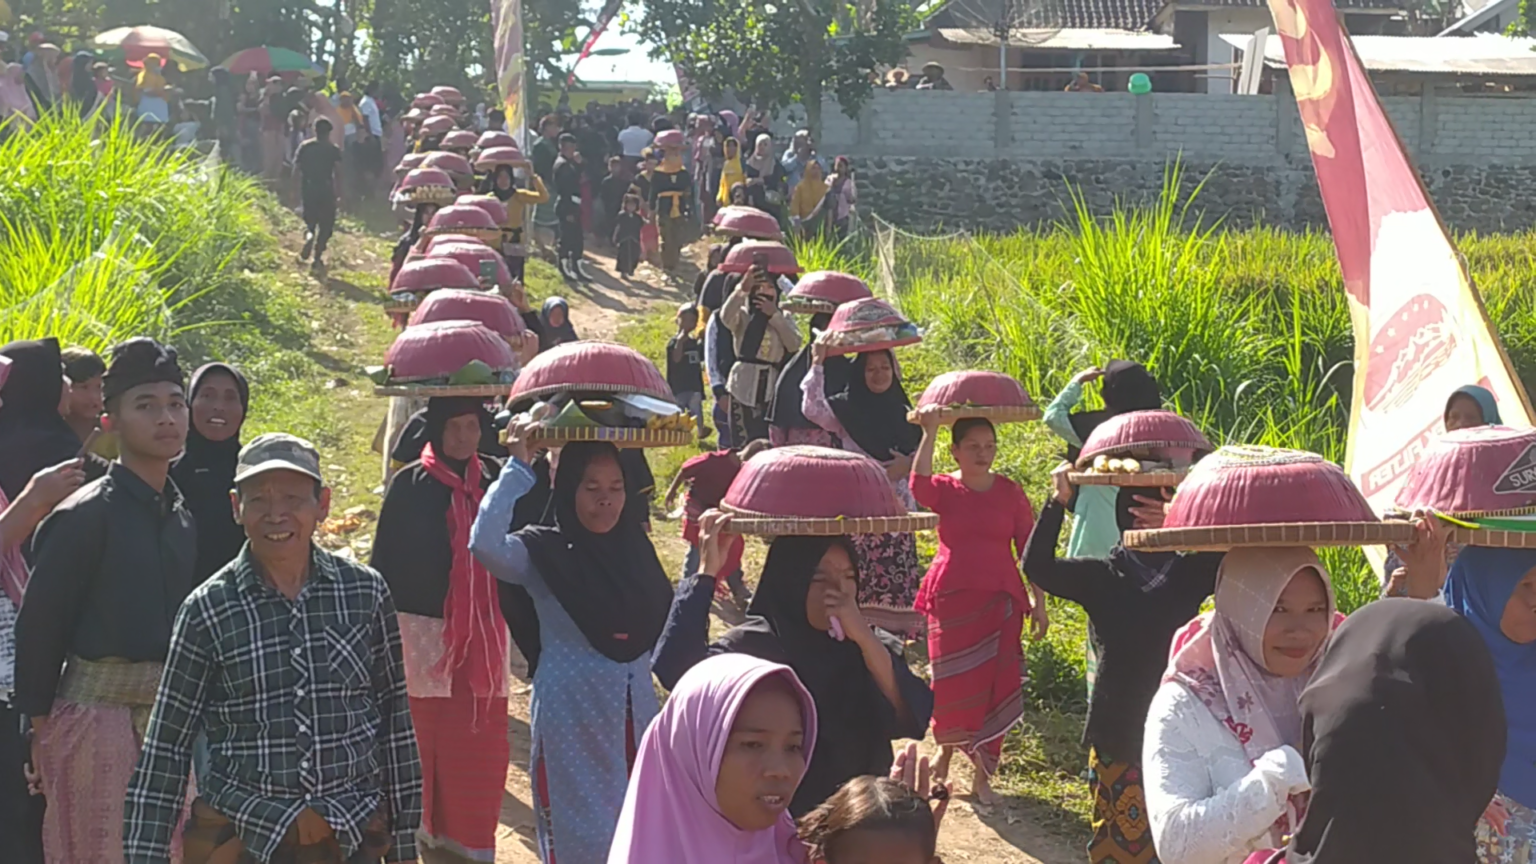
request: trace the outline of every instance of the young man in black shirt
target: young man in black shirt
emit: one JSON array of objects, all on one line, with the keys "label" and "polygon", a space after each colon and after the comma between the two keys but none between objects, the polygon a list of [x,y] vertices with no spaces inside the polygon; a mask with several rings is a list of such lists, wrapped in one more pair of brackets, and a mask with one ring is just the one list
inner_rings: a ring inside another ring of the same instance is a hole
[{"label": "young man in black shirt", "polygon": [[332,122],[322,117],[314,122],[314,136],[301,144],[295,157],[296,174],[306,228],[306,240],[300,256],[300,260],[307,261],[313,251],[313,271],[323,270],[323,258],[334,229],[340,190],[339,168],[342,158],[342,152],[331,143]]},{"label": "young man in black shirt", "polygon": [[702,408],[703,402],[703,376],[702,371],[703,345],[694,335],[699,323],[698,312],[694,303],[688,302],[681,305],[676,315],[677,331],[667,344],[667,379],[676,401],[694,416],[698,435],[701,440],[709,436],[712,431],[704,423]]},{"label": "young man in black shirt", "polygon": [[576,137],[570,133],[564,133],[559,137],[560,155],[555,161],[553,170],[555,209],[558,222],[557,255],[559,267],[563,276],[569,281],[591,282],[590,278],[581,266],[584,253],[584,240],[580,209],[581,203],[581,158]]}]

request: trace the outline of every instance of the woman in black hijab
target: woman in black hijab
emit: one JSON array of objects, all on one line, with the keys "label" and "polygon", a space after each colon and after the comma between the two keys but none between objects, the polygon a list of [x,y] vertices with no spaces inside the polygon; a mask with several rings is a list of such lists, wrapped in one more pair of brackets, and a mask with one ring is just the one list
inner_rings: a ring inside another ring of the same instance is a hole
[{"label": "woman in black hijab", "polygon": [[418,411],[409,418],[391,455],[391,459],[400,465],[405,465],[416,461],[420,458],[424,445],[430,440],[431,406],[440,399],[450,400],[456,403],[468,399],[480,413],[481,437],[477,453],[499,459],[506,457],[506,448],[499,443],[499,436],[494,424],[494,417],[484,407],[484,400],[476,397],[435,397],[429,401],[428,407]]},{"label": "woman in black hijab", "polygon": [[[900,641],[873,630],[854,601],[860,576],[854,545],[845,537],[786,536],[773,540],[746,621],[712,644],[706,644],[710,603],[730,539],[720,534],[721,513],[705,513],[701,531],[701,573],[686,580],[678,594],[652,667],[659,681],[670,689],[695,663],[718,653],[742,653],[790,666],[814,697],[818,718],[816,742],[808,768],[789,809],[797,818],[820,804],[850,778],[868,774],[886,776],[892,764],[892,739],[923,737],[932,718],[933,692],[906,667]],[[834,616],[845,637],[839,640],[830,629]]]},{"label": "woman in black hijab", "polygon": [[92,69],[94,58],[89,52],[81,51],[74,55],[71,67],[69,87],[71,98],[83,117],[89,117],[94,110],[99,96]]},{"label": "woman in black hijab", "polygon": [[227,363],[209,363],[194,371],[188,392],[190,419],[184,453],[172,465],[171,476],[195,519],[197,538],[196,580],[199,584],[237,557],[246,540],[243,527],[234,521],[230,500],[238,455],[241,449],[240,432],[249,409],[249,385],[242,373]]},{"label": "woman in black hijab", "polygon": [[[527,462],[527,423],[519,420],[509,430],[509,460],[482,502],[470,538],[471,551],[501,583],[501,610],[532,669],[533,695],[530,774],[540,778],[534,794],[540,845],[548,860],[605,861],[626,792],[630,757],[659,706],[651,678],[651,652],[665,624],[672,595],[671,585],[642,526],[626,508],[626,479],[616,447],[603,441],[564,444],[556,467],[552,490],[553,524],[530,526],[508,533],[516,504],[537,482]],[[528,620],[536,621],[536,633],[528,633]]]},{"label": "woman in black hijab", "polygon": [[1474,626],[1447,607],[1403,598],[1374,601],[1349,617],[1334,633],[1327,650],[1300,701],[1303,723],[1303,749],[1312,786],[1307,813],[1280,860],[1290,864],[1358,864],[1377,861],[1398,864],[1473,864],[1477,859],[1475,828],[1496,790],[1504,755],[1506,732],[1500,686],[1489,651]]},{"label": "woman in black hijab", "polygon": [[11,360],[11,370],[0,397],[0,488],[13,501],[37,471],[78,457],[82,443],[60,413],[64,379],[60,346],[55,338],[16,342],[0,347],[0,352]]}]

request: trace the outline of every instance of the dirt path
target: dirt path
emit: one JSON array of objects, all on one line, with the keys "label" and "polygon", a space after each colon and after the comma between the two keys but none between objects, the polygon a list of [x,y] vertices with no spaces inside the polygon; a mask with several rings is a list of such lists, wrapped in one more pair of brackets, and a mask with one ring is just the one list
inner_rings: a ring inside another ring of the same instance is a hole
[{"label": "dirt path", "polygon": [[[320,542],[366,561],[382,489],[378,488],[378,458],[367,449],[385,409],[385,401],[371,398],[360,368],[378,362],[394,333],[382,324],[383,288],[388,269],[387,238],[356,230],[338,235],[331,258],[331,273],[323,280],[296,273],[289,279],[313,313],[317,331],[327,333],[323,362],[338,375],[334,383],[336,423],[330,469],[336,476],[337,512]],[[1032,824],[1016,801],[1006,799],[991,807],[981,807],[962,797],[953,801],[940,836],[940,853],[946,862],[986,862],[990,864],[1075,864],[1083,858],[1082,849]],[[658,310],[671,309],[691,295],[692,277],[673,278],[643,265],[633,281],[616,276],[611,258],[589,253],[593,283],[561,286],[556,290],[571,303],[572,318],[583,338],[615,340],[623,325]],[[530,688],[526,680],[526,665],[514,650],[514,681],[509,703],[510,758],[498,832],[497,864],[539,864],[528,773]],[[664,562],[680,562],[683,551],[675,524],[658,524],[652,537]],[[964,759],[955,759],[955,779],[967,789],[970,778]],[[282,245],[293,253],[301,241],[285,234]],[[933,751],[931,739],[923,747]]]}]

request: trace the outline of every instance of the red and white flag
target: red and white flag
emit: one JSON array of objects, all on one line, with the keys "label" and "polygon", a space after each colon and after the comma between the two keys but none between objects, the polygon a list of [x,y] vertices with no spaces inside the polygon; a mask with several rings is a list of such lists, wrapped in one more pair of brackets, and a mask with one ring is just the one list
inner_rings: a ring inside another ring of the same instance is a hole
[{"label": "red and white flag", "polygon": [[1427,443],[1443,430],[1443,414],[1449,394],[1463,385],[1480,384],[1493,392],[1506,425],[1531,425],[1532,410],[1456,250],[1390,122],[1331,0],[1269,0],[1336,248],[1348,296],[1355,341],[1355,374],[1346,469],[1379,514],[1387,510]]}]

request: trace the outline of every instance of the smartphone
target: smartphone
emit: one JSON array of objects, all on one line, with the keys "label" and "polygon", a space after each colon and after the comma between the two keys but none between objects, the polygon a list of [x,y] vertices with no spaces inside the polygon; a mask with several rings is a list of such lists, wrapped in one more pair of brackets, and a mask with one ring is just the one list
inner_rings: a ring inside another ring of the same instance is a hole
[{"label": "smartphone", "polygon": [[482,259],[479,263],[479,277],[482,282],[487,283],[494,284],[498,273],[498,269],[497,262],[493,259]]}]

